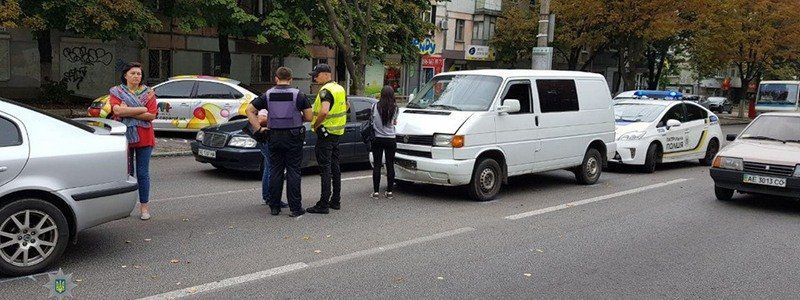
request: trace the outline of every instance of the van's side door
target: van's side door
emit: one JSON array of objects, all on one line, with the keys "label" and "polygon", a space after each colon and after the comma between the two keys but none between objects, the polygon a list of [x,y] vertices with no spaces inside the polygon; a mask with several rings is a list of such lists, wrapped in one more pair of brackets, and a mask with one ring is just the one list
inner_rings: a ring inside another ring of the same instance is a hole
[{"label": "van's side door", "polygon": [[506,85],[501,99],[500,106],[504,105],[504,101],[510,99],[517,99],[520,103],[520,112],[498,114],[495,118],[497,144],[502,149],[506,156],[506,160],[509,175],[523,174],[531,171],[532,169],[536,153],[540,148],[540,137],[537,129],[536,118],[532,96],[531,81],[527,79],[512,79]]}]

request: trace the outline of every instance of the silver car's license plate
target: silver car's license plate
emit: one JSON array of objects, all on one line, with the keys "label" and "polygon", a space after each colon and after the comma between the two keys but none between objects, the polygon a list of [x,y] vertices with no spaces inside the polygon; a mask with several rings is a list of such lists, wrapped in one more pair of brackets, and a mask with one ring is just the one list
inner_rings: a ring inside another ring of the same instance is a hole
[{"label": "silver car's license plate", "polygon": [[205,157],[212,158],[216,158],[216,151],[213,150],[199,149],[198,152],[199,155]]},{"label": "silver car's license plate", "polygon": [[786,187],[786,179],[783,178],[769,177],[755,175],[745,174],[743,176],[743,182],[748,183],[761,185],[781,187]]}]

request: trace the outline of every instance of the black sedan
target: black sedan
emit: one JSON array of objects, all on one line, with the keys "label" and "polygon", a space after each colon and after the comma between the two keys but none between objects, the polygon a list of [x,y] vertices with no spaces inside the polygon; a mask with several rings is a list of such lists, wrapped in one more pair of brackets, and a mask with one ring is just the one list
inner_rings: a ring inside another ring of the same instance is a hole
[{"label": "black sedan", "polygon": [[[263,161],[259,146],[250,136],[242,131],[247,124],[247,120],[240,120],[205,128],[198,132],[196,140],[191,143],[191,149],[196,160],[203,163],[208,163],[219,169],[227,169],[253,172],[262,170]],[[344,164],[351,163],[369,163],[369,149],[361,140],[359,129],[361,124],[369,120],[372,105],[378,101],[376,99],[364,97],[347,97],[351,105],[348,115],[345,133],[340,139],[340,163]],[[302,153],[303,157],[302,166],[304,168],[317,166],[314,151],[316,140],[315,134],[309,130],[307,131]],[[310,124],[306,123],[307,130]]]}]

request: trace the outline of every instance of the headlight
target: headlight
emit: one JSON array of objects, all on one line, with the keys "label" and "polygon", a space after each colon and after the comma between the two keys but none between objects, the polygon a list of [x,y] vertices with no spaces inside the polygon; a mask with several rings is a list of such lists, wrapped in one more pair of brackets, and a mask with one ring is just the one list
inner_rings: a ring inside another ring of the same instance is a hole
[{"label": "headlight", "polygon": [[641,139],[645,136],[646,132],[642,131],[635,131],[633,132],[629,132],[621,135],[618,139],[620,141],[628,141],[639,140]]},{"label": "headlight", "polygon": [[433,145],[439,147],[447,147],[460,148],[464,146],[464,136],[460,135],[440,134],[435,134],[433,137]]},{"label": "headlight", "polygon": [[795,169],[794,175],[792,176],[796,177],[800,177],[800,164],[798,164]]},{"label": "headlight", "polygon": [[198,133],[196,135],[196,139],[197,141],[201,141],[202,142],[204,138],[204,131],[200,130],[202,131],[198,131]]},{"label": "headlight", "polygon": [[232,147],[247,148],[254,148],[257,146],[257,142],[253,139],[249,137],[234,137],[229,141],[228,145]]},{"label": "headlight", "polygon": [[735,170],[739,170],[739,171],[743,170],[743,161],[741,158],[737,158],[717,156],[714,160],[712,167],[719,168]]}]

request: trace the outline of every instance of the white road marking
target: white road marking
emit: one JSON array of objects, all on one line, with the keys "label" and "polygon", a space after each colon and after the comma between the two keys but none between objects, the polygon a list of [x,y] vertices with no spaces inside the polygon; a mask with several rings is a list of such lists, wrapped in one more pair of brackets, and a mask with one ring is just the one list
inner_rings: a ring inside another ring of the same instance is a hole
[{"label": "white road marking", "polygon": [[141,300],[172,299],[182,298],[220,289],[226,288],[275,276],[286,273],[304,269],[329,265],[344,262],[363,257],[427,242],[445,238],[477,230],[471,227],[464,227],[453,230],[413,239],[401,242],[359,251],[344,255],[330,258],[318,261],[308,264],[300,262],[250,274],[224,279],[218,281],[164,293],[140,299]]},{"label": "white road marking", "polygon": [[171,299],[182,298],[188,296],[241,284],[258,280],[278,275],[285,273],[302,269],[308,267],[308,265],[304,263],[301,262],[270,269],[237,277],[229,278],[214,282],[169,292],[139,299],[142,300]]},{"label": "white road marking", "polygon": [[[189,199],[199,197],[218,196],[232,194],[236,193],[249,192],[260,191],[261,187],[255,188],[235,190],[226,191],[210,193],[199,194],[183,196],[174,197],[151,200],[149,202],[159,202],[177,200]],[[370,179],[373,177],[370,175],[368,176],[363,176],[346,178],[342,178],[342,182],[358,180]]]},{"label": "white road marking", "polygon": [[687,181],[691,179],[680,178],[671,181],[650,185],[606,195],[559,205],[513,215],[507,216],[504,218],[510,220],[515,220],[565,209],[577,206],[614,198],[637,193]]},{"label": "white road marking", "polygon": [[453,230],[413,239],[393,244],[373,248],[359,251],[341,256],[334,257],[311,263],[309,265],[313,267],[323,266],[347,261],[379,253],[414,245],[422,243],[445,238],[469,232],[475,231],[477,229],[470,227],[464,227]]}]

